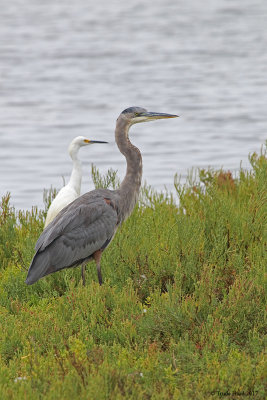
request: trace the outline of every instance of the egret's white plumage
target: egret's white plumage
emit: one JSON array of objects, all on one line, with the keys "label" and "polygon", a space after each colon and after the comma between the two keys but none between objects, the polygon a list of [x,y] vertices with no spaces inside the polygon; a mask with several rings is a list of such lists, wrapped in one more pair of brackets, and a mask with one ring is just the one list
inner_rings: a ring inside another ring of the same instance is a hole
[{"label": "egret's white plumage", "polygon": [[71,176],[69,182],[60,190],[55,198],[52,202],[49,208],[46,219],[44,228],[48,226],[47,225],[53,221],[53,220],[61,210],[73,201],[80,196],[81,185],[82,177],[82,167],[81,162],[78,158],[78,152],[81,147],[96,143],[108,143],[106,142],[90,140],[82,136],[78,136],[73,139],[69,146],[68,151],[71,158],[73,162],[73,166]]}]

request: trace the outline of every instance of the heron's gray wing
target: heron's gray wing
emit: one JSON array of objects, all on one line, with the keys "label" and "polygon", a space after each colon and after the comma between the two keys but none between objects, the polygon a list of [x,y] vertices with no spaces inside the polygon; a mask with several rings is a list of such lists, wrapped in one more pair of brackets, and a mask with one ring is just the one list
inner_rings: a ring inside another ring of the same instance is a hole
[{"label": "heron's gray wing", "polygon": [[83,195],[76,199],[71,203],[60,211],[58,215],[55,218],[44,230],[37,241],[35,248],[36,252],[39,250],[44,250],[47,246],[53,242],[53,240],[63,233],[66,230],[70,230],[76,227],[76,225],[80,223],[82,218],[87,221],[88,224],[92,223],[102,215],[103,209],[102,209],[105,205],[104,197],[93,192],[90,192]]},{"label": "heron's gray wing", "polygon": [[116,230],[118,218],[116,210],[108,204],[102,196],[97,196],[93,198],[77,199],[63,210],[50,225],[44,230],[37,243],[37,251],[33,259],[28,272],[26,283],[31,284],[35,282],[44,276],[62,269],[77,265],[90,258],[94,252],[104,247],[107,242],[111,240]]}]

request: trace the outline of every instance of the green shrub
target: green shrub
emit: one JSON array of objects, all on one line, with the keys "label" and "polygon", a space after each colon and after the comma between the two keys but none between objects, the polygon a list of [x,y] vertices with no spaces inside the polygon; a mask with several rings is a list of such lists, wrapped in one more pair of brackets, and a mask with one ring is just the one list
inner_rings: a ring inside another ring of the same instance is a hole
[{"label": "green shrub", "polygon": [[[264,309],[265,305],[264,270],[267,264],[266,249],[266,188],[267,165],[266,152],[250,156],[251,167],[249,171],[241,170],[235,177],[228,171],[201,170],[190,175],[186,183],[182,184],[175,178],[176,197],[167,193],[156,193],[149,187],[143,187],[139,204],[129,219],[122,225],[102,259],[104,282],[102,288],[98,285],[95,265],[91,262],[87,267],[85,288],[81,283],[80,267],[50,275],[28,288],[24,282],[29,264],[34,253],[35,243],[42,230],[47,209],[57,191],[51,189],[45,196],[45,210],[16,211],[10,205],[10,194],[4,196],[1,204],[0,231],[0,392],[3,399],[146,399],[186,399],[244,398],[263,399],[265,395],[266,372]],[[115,172],[111,171],[103,177],[93,168],[94,186],[117,187],[118,183]]]}]

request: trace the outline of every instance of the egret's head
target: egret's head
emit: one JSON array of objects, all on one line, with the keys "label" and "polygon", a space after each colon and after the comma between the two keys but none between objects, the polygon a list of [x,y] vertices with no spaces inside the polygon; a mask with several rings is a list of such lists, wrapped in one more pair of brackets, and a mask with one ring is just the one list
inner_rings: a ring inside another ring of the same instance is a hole
[{"label": "egret's head", "polygon": [[70,156],[73,152],[77,152],[78,151],[80,147],[86,146],[91,144],[100,143],[107,143],[109,142],[101,141],[91,140],[83,136],[78,136],[74,138],[70,144],[68,149]]},{"label": "egret's head", "polygon": [[153,112],[148,112],[146,109],[138,107],[131,107],[126,109],[121,113],[121,117],[127,120],[128,120],[131,125],[136,123],[152,121],[152,120],[170,118],[174,118],[179,116],[176,115]]}]

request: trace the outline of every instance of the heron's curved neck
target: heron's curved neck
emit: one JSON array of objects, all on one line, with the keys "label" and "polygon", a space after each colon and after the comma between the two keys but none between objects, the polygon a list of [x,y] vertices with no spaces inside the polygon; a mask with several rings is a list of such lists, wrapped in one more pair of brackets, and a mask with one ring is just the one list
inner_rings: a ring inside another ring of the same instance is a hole
[{"label": "heron's curved neck", "polygon": [[81,186],[82,174],[82,166],[81,162],[78,158],[78,152],[79,148],[75,147],[69,152],[70,156],[71,157],[73,162],[73,166],[71,176],[69,181],[68,184],[70,186],[75,190],[78,195],[80,195]]},{"label": "heron's curved neck", "polygon": [[129,139],[128,134],[130,126],[129,122],[119,118],[117,122],[115,133],[115,137],[116,143],[121,153],[125,156],[127,164],[127,169],[126,174],[119,189],[120,196],[121,196],[123,205],[122,210],[122,219],[124,219],[130,214],[134,207],[138,199],[141,184],[142,174],[142,157],[139,149],[132,144]]}]

